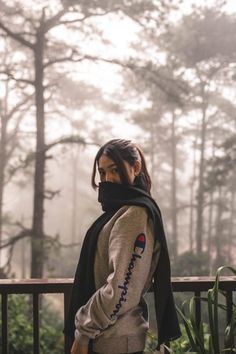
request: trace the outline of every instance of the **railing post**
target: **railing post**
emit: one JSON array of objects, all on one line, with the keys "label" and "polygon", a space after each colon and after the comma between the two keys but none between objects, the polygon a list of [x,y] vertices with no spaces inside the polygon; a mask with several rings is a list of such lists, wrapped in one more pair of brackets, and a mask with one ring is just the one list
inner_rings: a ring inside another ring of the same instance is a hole
[{"label": "railing post", "polygon": [[233,298],[232,291],[227,291],[226,294],[226,298],[227,314],[227,324],[231,321],[233,309]]},{"label": "railing post", "polygon": [[201,301],[200,299],[201,293],[200,291],[196,291],[194,292],[195,298],[195,315],[197,328],[200,329],[201,317]]},{"label": "railing post", "polygon": [[33,293],[33,350],[34,354],[39,354],[40,350],[39,341],[39,294],[37,293]]},{"label": "railing post", "polygon": [[4,293],[2,295],[2,350],[4,354],[8,354],[8,294]]},{"label": "railing post", "polygon": [[[69,310],[70,298],[71,291],[65,291],[64,294],[64,324],[66,320],[68,315]],[[64,353],[66,354],[70,354],[70,350],[72,345],[72,340],[69,336],[65,335],[64,338]]]},{"label": "railing post", "polygon": [[[233,313],[233,292],[231,291],[227,291],[226,294],[226,325],[228,325],[231,321]],[[232,342],[232,347],[234,347],[234,343],[235,343],[234,339],[235,337],[233,335]],[[229,354],[234,353],[230,349]]]}]

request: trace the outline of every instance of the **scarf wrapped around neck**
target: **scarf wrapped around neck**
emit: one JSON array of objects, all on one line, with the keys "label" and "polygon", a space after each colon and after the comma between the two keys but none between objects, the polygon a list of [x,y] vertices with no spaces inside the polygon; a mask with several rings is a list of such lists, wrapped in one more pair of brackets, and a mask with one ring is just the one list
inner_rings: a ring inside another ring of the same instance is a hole
[{"label": "scarf wrapped around neck", "polygon": [[101,204],[104,212],[92,225],[87,232],[82,247],[80,257],[76,271],[71,296],[69,311],[67,319],[65,323],[64,333],[74,338],[75,324],[74,326],[75,315],[81,306],[85,305],[95,292],[94,265],[96,248],[99,234],[102,228],[121,207],[125,205],[135,205],[145,207],[153,222],[154,228],[154,236],[161,245],[161,250],[157,266],[155,270],[153,280],[154,280],[153,287],[158,334],[158,346],[163,343],[177,338],[181,335],[172,292],[171,281],[170,263],[165,234],[160,209],[154,200],[144,188],[142,184],[129,185],[117,184],[109,182],[101,182],[99,185],[99,191],[98,200]]}]

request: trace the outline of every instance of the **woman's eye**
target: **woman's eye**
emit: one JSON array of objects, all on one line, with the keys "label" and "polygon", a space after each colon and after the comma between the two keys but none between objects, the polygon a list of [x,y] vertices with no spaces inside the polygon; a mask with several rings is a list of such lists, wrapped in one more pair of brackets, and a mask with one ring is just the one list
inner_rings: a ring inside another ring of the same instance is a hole
[{"label": "woman's eye", "polygon": [[114,174],[118,174],[118,169],[117,168],[113,168],[112,171]]}]

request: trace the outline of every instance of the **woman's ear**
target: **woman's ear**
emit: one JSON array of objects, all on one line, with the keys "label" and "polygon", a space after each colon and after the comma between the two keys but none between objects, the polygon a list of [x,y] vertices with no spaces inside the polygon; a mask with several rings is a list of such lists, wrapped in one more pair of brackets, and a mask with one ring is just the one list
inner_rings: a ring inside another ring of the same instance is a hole
[{"label": "woman's ear", "polygon": [[141,163],[141,161],[140,160],[136,160],[134,166],[134,172],[135,176],[138,176],[139,175],[141,171],[141,166],[142,168]]}]

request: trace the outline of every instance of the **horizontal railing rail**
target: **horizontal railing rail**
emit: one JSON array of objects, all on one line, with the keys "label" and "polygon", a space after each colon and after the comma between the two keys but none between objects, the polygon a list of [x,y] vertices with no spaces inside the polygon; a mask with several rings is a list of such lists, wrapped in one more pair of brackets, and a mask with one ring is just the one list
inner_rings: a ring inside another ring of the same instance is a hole
[{"label": "horizontal railing rail", "polygon": [[[4,354],[8,354],[8,294],[31,294],[33,301],[33,354],[40,354],[39,320],[39,294],[63,294],[64,298],[64,318],[66,318],[68,312],[70,295],[72,287],[73,279],[29,279],[23,280],[11,279],[0,279],[1,308],[2,326],[2,350]],[[213,287],[215,278],[213,277],[176,277],[172,279],[173,292],[193,292],[196,297],[200,297],[202,292],[204,292]],[[236,276],[222,276],[220,280],[220,289],[226,292],[227,318],[225,320],[230,321],[232,315],[233,301],[233,294],[236,290]],[[201,301],[196,301],[195,313],[197,321],[200,325],[201,317]],[[67,336],[65,336],[64,345],[64,354],[70,354],[71,340]]]}]

